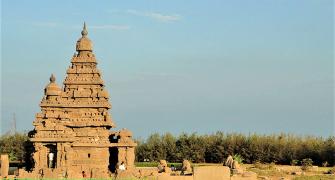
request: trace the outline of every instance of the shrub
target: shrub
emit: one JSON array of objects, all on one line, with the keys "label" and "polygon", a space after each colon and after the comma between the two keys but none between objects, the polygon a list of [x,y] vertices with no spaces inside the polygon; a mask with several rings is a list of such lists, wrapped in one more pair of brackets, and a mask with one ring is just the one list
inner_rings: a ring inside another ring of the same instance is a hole
[{"label": "shrub", "polygon": [[308,158],[304,159],[301,161],[301,168],[303,171],[307,171],[310,170],[313,165],[313,163],[312,159]]},{"label": "shrub", "polygon": [[292,160],[290,164],[293,166],[295,166],[299,164],[299,160]]},{"label": "shrub", "polygon": [[239,163],[240,164],[242,164],[244,160],[244,158],[239,154],[235,154],[233,157],[233,159]]},{"label": "shrub", "polygon": [[326,167],[330,164],[326,161],[322,163],[323,168],[324,167]]}]

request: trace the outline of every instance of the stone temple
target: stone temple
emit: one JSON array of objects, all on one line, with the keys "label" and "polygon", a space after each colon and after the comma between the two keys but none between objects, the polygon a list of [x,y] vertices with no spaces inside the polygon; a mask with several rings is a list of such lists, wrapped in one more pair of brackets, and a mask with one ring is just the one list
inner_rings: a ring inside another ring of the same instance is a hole
[{"label": "stone temple", "polygon": [[88,37],[88,33],[85,23],[81,33],[82,37],[76,43],[76,52],[71,60],[71,64],[67,70],[65,79],[63,83],[63,87],[57,86],[55,77],[51,75],[49,84],[45,87],[44,96],[40,104],[41,112],[37,113],[33,124],[35,128],[33,132],[30,136],[30,141],[33,143],[34,151],[32,155],[33,161],[33,169],[29,172],[20,169],[19,177],[29,177],[36,178],[40,177],[49,178],[58,178],[62,177],[73,178],[80,178],[84,176],[90,178],[103,178],[110,177],[111,173],[114,173],[118,164],[123,163],[127,170],[133,169],[135,157],[134,151],[136,144],[132,138],[132,133],[125,129],[116,132],[110,131],[115,125],[109,112],[111,105],[109,101],[109,95],[105,88],[100,72],[97,67],[97,61],[93,52],[92,42]]}]

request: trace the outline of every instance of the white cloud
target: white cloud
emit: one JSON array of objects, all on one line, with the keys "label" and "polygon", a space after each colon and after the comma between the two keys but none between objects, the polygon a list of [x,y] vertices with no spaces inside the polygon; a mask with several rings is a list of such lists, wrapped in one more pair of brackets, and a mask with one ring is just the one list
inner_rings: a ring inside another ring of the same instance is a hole
[{"label": "white cloud", "polygon": [[162,22],[168,22],[179,21],[181,18],[181,16],[177,14],[171,15],[166,15],[161,13],[155,12],[144,12],[130,9],[130,10],[125,11],[129,14],[130,14],[138,16],[148,17],[155,20]]},{"label": "white cloud", "polygon": [[91,25],[93,26],[88,26],[88,28],[93,29],[105,29],[120,30],[126,30],[130,29],[130,26],[126,25]]}]

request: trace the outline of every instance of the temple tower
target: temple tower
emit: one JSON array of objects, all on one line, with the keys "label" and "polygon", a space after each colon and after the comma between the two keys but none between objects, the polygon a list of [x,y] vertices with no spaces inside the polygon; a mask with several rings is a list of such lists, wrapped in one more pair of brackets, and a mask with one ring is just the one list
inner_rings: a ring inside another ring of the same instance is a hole
[{"label": "temple tower", "polygon": [[81,33],[82,37],[76,42],[76,52],[71,60],[71,64],[67,70],[67,75],[61,89],[56,83],[56,78],[51,75],[49,84],[45,87],[44,96],[40,104],[41,112],[37,114],[34,123],[35,129],[30,139],[33,143],[35,150],[33,154],[34,164],[33,177],[38,177],[42,176],[52,178],[59,177],[80,178],[84,172],[87,177],[97,178],[101,177],[106,178],[114,171],[117,163],[124,162],[129,170],[134,167],[134,149],[136,145],[132,139],[132,133],[124,128],[117,133],[109,130],[115,127],[110,115],[109,110],[112,106],[109,102],[109,95],[104,86],[104,83],[101,77],[101,73],[97,68],[97,62],[93,50],[93,46],[91,41],[88,37],[88,33],[85,22]]}]

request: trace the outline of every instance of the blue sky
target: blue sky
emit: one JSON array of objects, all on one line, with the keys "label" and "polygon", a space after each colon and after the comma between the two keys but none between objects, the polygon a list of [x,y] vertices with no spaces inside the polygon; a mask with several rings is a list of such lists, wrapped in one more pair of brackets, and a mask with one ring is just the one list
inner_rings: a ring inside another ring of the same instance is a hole
[{"label": "blue sky", "polygon": [[3,0],[1,18],[1,129],[4,134],[11,126],[12,115],[16,113],[17,127],[20,131],[32,129],[32,122],[39,109],[38,105],[43,95],[43,90],[51,73],[55,73],[58,84],[62,84],[66,70],[70,64],[70,59],[75,51],[75,42],[80,36],[83,21],[87,22],[90,39],[94,42],[94,50],[107,87],[110,92],[113,107],[111,112],[118,129],[124,127],[133,131],[136,137],[145,137],[154,132],[171,132],[177,134],[184,132],[212,133],[219,130],[226,132],[270,134],[283,132],[303,135],[334,136],[334,26],[334,5],[332,0],[266,0],[250,1],[246,0],[216,1],[182,1],[178,0],[160,1],[155,0],[139,1],[105,1],[53,0],[49,1]]}]

